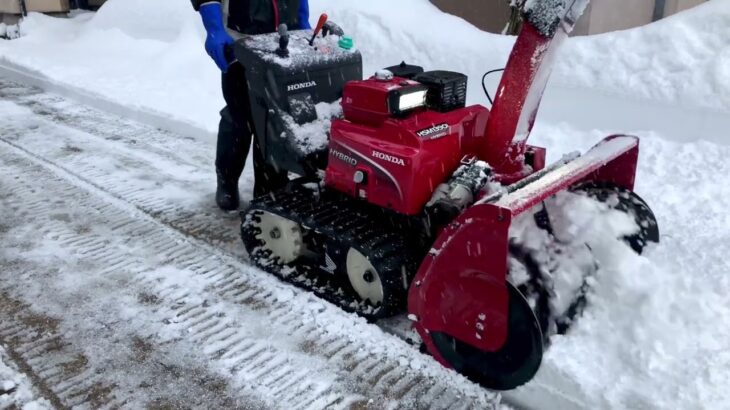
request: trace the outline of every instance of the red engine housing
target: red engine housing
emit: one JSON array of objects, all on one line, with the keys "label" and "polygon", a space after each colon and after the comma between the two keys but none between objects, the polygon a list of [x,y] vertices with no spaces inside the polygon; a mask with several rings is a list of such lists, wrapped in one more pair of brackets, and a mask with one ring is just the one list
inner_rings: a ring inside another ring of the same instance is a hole
[{"label": "red engine housing", "polygon": [[405,215],[415,215],[420,213],[438,185],[446,180],[454,172],[465,155],[475,154],[480,146],[489,113],[485,107],[477,105],[442,113],[422,108],[403,116],[390,114],[389,99],[393,92],[417,86],[417,82],[396,77],[388,80],[372,79],[350,82],[344,87],[342,104],[345,119],[332,121],[329,149],[329,158],[325,179],[327,186],[376,205]]}]

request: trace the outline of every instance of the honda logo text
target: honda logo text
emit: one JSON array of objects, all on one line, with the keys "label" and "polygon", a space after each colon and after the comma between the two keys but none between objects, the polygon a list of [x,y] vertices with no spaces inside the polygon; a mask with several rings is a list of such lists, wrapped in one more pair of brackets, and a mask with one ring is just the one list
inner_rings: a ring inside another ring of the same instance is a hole
[{"label": "honda logo text", "polygon": [[305,82],[293,84],[288,85],[287,90],[288,91],[295,91],[316,86],[318,84],[314,81],[307,81],[309,82]]},{"label": "honda logo text", "polygon": [[401,166],[405,166],[405,164],[404,159],[376,151],[372,151],[372,156],[381,160],[387,161]]}]

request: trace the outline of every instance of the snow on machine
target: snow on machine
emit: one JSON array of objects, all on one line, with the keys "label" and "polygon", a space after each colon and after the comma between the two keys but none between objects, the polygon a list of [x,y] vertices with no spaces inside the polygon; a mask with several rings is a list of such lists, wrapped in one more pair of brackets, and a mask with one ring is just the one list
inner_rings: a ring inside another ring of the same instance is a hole
[{"label": "snow on machine", "polygon": [[451,71],[429,71],[403,63],[380,71],[363,81],[361,55],[337,26],[321,18],[314,32],[280,30],[276,33],[245,37],[235,44],[235,57],[245,65],[257,137],[268,162],[297,176],[285,188],[253,200],[242,214],[242,238],[253,263],[346,309],[374,320],[406,311],[429,353],[441,363],[490,389],[512,389],[529,381],[536,374],[551,334],[565,332],[584,305],[588,279],[595,265],[587,262],[578,282],[573,280],[568,301],[557,288],[562,267],[541,257],[510,235],[513,221],[526,217],[555,243],[547,247],[565,252],[553,231],[549,200],[562,191],[590,197],[633,218],[636,229],[622,238],[637,252],[660,239],[656,221],[647,204],[633,192],[639,149],[638,138],[624,135],[609,136],[585,154],[568,156],[551,165],[546,165],[546,149],[526,144],[557,51],[587,4],[587,0],[534,0],[527,2],[524,25],[507,63],[491,110],[481,105],[466,106],[467,76]]}]

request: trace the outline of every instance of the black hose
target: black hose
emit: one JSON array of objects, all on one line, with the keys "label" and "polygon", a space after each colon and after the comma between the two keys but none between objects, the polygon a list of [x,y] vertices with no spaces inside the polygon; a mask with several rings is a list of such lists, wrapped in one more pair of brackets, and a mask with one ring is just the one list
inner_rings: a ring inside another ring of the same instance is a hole
[{"label": "black hose", "polygon": [[25,17],[27,16],[27,9],[25,0],[19,0],[21,11],[22,16]]},{"label": "black hose", "polygon": [[502,69],[497,69],[486,72],[483,76],[481,81],[482,87],[486,96],[490,103],[490,105],[493,105],[494,103],[489,92],[488,91],[485,84],[485,80],[488,75],[498,72],[505,71],[505,68],[500,68]]}]

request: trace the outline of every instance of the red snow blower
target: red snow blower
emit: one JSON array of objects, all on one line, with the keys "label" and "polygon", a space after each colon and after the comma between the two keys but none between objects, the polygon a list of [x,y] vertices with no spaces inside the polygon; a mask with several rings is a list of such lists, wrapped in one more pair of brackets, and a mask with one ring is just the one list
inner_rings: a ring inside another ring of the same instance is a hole
[{"label": "red snow blower", "polygon": [[[556,52],[588,2],[583,0],[535,0],[527,3],[524,25],[504,71],[491,111],[480,105],[466,106],[467,76],[451,71],[430,71],[403,63],[380,71],[362,81],[362,57],[337,25],[323,22],[323,36],[300,30],[246,37],[236,42],[235,55],[245,65],[257,138],[267,162],[296,176],[287,187],[254,199],[242,214],[242,237],[253,263],[346,309],[375,320],[407,311],[426,348],[438,361],[490,389],[510,389],[528,382],[536,374],[551,334],[564,333],[586,304],[586,282],[576,288],[569,307],[558,312],[551,301],[555,294],[551,278],[560,274],[560,266],[547,266],[509,236],[513,220],[526,214],[552,239],[551,215],[544,203],[558,193],[568,191],[594,199],[633,218],[637,231],[621,238],[637,252],[660,238],[655,217],[644,201],[632,192],[639,153],[639,139],[622,135],[608,137],[582,156],[572,155],[546,167],[546,150],[527,143]],[[516,269],[521,270],[523,280],[514,280]]]}]

